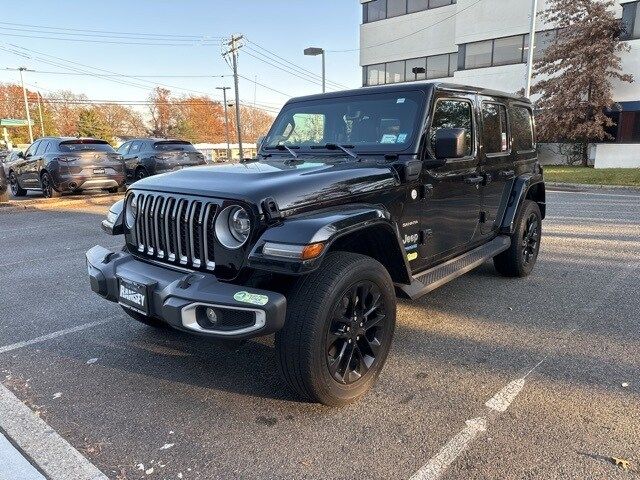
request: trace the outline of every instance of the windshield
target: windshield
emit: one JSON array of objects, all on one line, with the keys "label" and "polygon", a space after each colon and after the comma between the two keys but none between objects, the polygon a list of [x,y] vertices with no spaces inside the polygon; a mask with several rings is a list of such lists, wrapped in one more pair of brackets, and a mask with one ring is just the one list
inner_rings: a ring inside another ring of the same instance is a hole
[{"label": "windshield", "polygon": [[113,148],[107,143],[102,141],[92,141],[80,140],[78,141],[69,141],[61,142],[59,146],[60,151],[65,152],[97,151],[106,152],[114,152]]},{"label": "windshield", "polygon": [[329,144],[348,146],[360,151],[391,151],[404,150],[410,145],[419,126],[418,116],[424,104],[423,94],[417,90],[391,93],[373,94],[362,94],[339,98],[327,98],[294,103],[285,106],[279,115],[263,145],[266,149],[282,146],[297,146],[302,150]]},{"label": "windshield", "polygon": [[196,151],[195,147],[191,143],[187,142],[156,142],[153,146],[154,150],[165,151]]}]

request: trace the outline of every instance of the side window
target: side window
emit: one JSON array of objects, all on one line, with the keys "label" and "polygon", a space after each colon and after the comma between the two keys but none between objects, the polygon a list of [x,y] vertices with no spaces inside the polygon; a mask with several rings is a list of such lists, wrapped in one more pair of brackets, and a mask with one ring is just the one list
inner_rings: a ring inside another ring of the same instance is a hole
[{"label": "side window", "polygon": [[466,130],[467,148],[466,156],[471,156],[473,149],[473,120],[473,112],[471,103],[464,100],[450,100],[438,100],[434,111],[433,118],[429,132],[430,145],[433,152],[435,149],[435,135],[438,130],[444,128],[461,128]]},{"label": "side window", "polygon": [[39,155],[38,156],[42,155],[48,150],[49,144],[50,142],[46,140],[42,140],[39,145],[36,151],[35,155]]},{"label": "side window", "polygon": [[141,141],[136,141],[131,144],[131,146],[129,150],[129,154],[131,155],[138,154],[140,151],[142,143]]},{"label": "side window", "polygon": [[484,149],[486,154],[493,154],[507,152],[508,148],[507,111],[504,105],[493,103],[483,103],[482,116],[483,114],[483,130],[482,137]]},{"label": "side window", "polygon": [[535,145],[533,134],[533,118],[531,110],[526,107],[516,106],[511,109],[512,119],[511,124],[513,143],[515,151],[525,151],[534,149]]},{"label": "side window", "polygon": [[25,157],[36,155],[35,154],[40,145],[41,141],[36,141],[29,147],[25,153]]},{"label": "side window", "polygon": [[117,152],[121,155],[126,155],[128,151],[131,144],[130,142],[126,142],[118,148]]}]

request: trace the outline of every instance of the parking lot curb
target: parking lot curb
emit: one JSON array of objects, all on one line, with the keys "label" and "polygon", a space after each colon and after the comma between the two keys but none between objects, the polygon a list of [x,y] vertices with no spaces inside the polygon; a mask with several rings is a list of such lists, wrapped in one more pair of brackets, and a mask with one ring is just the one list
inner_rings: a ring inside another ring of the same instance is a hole
[{"label": "parking lot curb", "polygon": [[547,187],[555,189],[576,191],[605,190],[627,190],[627,191],[640,193],[640,186],[607,185],[598,185],[575,183],[553,182],[545,182]]},{"label": "parking lot curb", "polygon": [[0,383],[0,428],[43,473],[51,480],[106,480],[109,478],[104,474],[23,403],[8,389]]}]

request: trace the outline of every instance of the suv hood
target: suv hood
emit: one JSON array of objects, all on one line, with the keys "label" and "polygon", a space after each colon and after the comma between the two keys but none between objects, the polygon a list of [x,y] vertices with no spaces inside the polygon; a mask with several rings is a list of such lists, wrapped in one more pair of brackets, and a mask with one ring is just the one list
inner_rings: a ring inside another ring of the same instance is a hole
[{"label": "suv hood", "polygon": [[183,170],[149,177],[134,183],[131,188],[151,191],[234,199],[240,200],[258,205],[266,198],[271,197],[276,201],[281,211],[288,209],[397,186],[401,183],[391,165],[369,161],[341,160],[337,158],[306,157],[295,160],[270,160],[247,163],[188,168]]}]

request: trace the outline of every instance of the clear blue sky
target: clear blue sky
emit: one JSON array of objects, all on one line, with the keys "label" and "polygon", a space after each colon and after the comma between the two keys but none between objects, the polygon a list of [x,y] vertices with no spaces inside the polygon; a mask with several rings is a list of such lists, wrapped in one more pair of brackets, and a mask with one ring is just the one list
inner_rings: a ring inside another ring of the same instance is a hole
[{"label": "clear blue sky", "polygon": [[[88,71],[84,65],[110,71],[102,74],[148,75],[228,75],[232,72],[222,59],[218,38],[241,32],[252,42],[248,44],[253,50],[243,48],[240,53],[240,73],[265,85],[293,96],[319,92],[321,87],[291,75],[249,56],[258,52],[268,55],[259,45],[304,68],[320,75],[320,57],[305,57],[301,51],[308,46],[318,46],[327,49],[327,78],[349,87],[358,87],[361,83],[361,72],[358,62],[358,34],[362,8],[358,0],[217,0],[213,1],[195,0],[168,1],[164,0],[95,0],[73,1],[32,0],[27,2],[11,2],[10,8],[5,8],[0,22],[0,82],[18,81],[18,73],[4,70],[8,67],[24,66],[39,71],[69,71],[68,64],[61,60],[78,62],[70,67]],[[141,88],[92,77],[42,74],[26,72],[27,83],[38,86],[43,91],[66,89],[85,94],[92,99],[145,100],[156,82],[210,94],[214,98],[221,98],[216,86],[233,86],[232,78],[147,78],[135,80],[120,77],[122,82],[139,84]],[[288,98],[258,85],[256,94],[258,103],[279,106]],[[242,79],[240,87],[242,101],[252,103],[254,99],[254,84]],[[73,31],[64,29],[77,29],[128,33],[134,35],[127,39],[122,35]],[[180,43],[180,46],[140,45],[126,45],[102,41],[138,43]],[[32,58],[21,57],[2,49],[16,50],[16,46],[41,53],[24,52]],[[75,41],[62,41],[49,38],[26,38],[21,36],[70,38]],[[174,35],[198,37],[187,42]],[[175,94],[190,93],[172,87]],[[60,30],[43,29],[39,26],[54,27]],[[339,53],[330,50],[357,50]],[[161,39],[150,34],[168,35]],[[42,59],[62,65],[46,64]]]}]

